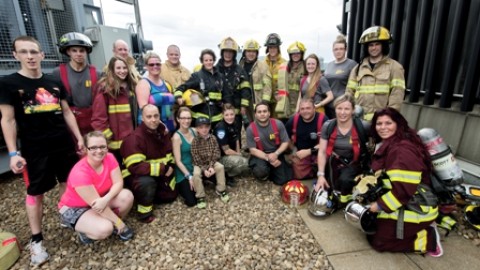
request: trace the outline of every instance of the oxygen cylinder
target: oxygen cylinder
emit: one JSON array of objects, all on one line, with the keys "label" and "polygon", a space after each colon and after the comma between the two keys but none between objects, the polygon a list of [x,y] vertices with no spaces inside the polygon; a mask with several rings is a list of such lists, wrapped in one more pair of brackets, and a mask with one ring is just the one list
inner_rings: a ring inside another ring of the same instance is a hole
[{"label": "oxygen cylinder", "polygon": [[430,154],[432,160],[433,168],[434,172],[438,179],[448,186],[455,186],[463,183],[463,173],[454,156],[449,146],[444,142],[442,138],[437,131],[431,128],[424,128],[419,130],[417,134],[419,135],[423,143],[426,147]]}]

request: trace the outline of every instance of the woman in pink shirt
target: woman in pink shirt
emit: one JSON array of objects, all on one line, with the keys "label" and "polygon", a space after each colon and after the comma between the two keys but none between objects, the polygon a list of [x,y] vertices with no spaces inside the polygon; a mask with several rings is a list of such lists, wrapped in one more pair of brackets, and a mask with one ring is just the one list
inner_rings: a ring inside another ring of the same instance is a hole
[{"label": "woman in pink shirt", "polygon": [[100,131],[94,131],[87,134],[84,139],[87,150],[87,155],[83,158],[72,168],[67,181],[67,187],[65,192],[62,196],[58,205],[61,218],[62,226],[71,228],[78,232],[80,241],[85,244],[91,243],[95,240],[104,239],[113,234],[118,235],[121,240],[126,241],[133,237],[133,230],[126,225],[122,219],[127,215],[131,208],[133,203],[133,196],[131,191],[123,188],[123,180],[118,162],[112,154],[108,152],[106,137]]}]

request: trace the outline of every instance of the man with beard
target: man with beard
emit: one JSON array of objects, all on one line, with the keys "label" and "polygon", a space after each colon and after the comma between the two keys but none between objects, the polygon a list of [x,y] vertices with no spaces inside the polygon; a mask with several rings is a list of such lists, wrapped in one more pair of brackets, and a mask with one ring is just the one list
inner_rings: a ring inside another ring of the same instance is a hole
[{"label": "man with beard", "polygon": [[310,98],[304,98],[300,101],[299,108],[299,112],[290,118],[286,124],[286,129],[289,136],[291,138],[290,145],[292,152],[291,156],[289,157],[292,163],[293,173],[294,179],[305,179],[315,177],[314,169],[316,164],[320,138],[322,127],[328,118],[322,113],[315,112],[314,101]]},{"label": "man with beard", "polygon": [[255,121],[251,123],[246,133],[247,143],[251,156],[249,161],[249,165],[255,178],[261,181],[266,181],[270,178],[276,185],[282,185],[292,179],[292,170],[290,166],[285,160],[284,152],[288,149],[289,139],[285,127],[282,122],[276,119],[270,118],[269,104],[263,101],[255,106]]},{"label": "man with beard", "polygon": [[97,70],[95,66],[88,64],[86,56],[92,52],[92,43],[90,39],[83,34],[75,32],[70,32],[63,35],[59,41],[59,52],[71,58],[68,63],[64,63],[54,69],[52,74],[59,82],[60,80],[67,91],[67,100],[76,119],[82,135],[94,130],[91,126],[92,109],[91,107],[95,93],[94,91],[97,80],[101,77],[101,72]]},{"label": "man with beard", "polygon": [[153,214],[153,204],[165,203],[169,203],[175,200],[177,196],[177,192],[175,189],[174,166],[174,160],[172,152],[172,143],[165,126],[161,123],[159,111],[156,105],[148,104],[142,108],[142,124],[132,133],[124,139],[120,150],[126,167],[128,171],[123,173],[126,185],[132,190],[135,199],[137,203],[138,220],[145,223],[151,223],[155,218]]}]

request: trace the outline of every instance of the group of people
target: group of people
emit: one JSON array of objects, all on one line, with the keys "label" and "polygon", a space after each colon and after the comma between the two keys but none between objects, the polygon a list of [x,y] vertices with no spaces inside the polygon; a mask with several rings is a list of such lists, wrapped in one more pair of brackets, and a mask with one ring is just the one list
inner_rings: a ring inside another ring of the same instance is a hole
[{"label": "group of people", "polygon": [[[340,208],[351,201],[355,176],[369,170],[384,170],[390,191],[370,206],[370,211],[378,213],[378,232],[368,238],[373,247],[381,251],[412,251],[442,255],[438,235],[432,223],[438,209],[434,206],[421,207],[429,214],[423,215],[406,210],[399,216],[399,211],[415,193],[419,183],[429,185],[429,157],[421,142],[399,112],[405,88],[402,66],[387,55],[391,34],[383,27],[376,26],[366,29],[359,42],[365,46],[365,56],[359,64],[346,58],[347,45],[343,36],[333,43],[334,60],[322,73],[318,57],[312,53],[304,59],[305,46],[297,41],[288,47],[289,61],[284,60],[280,53],[281,40],[278,34],[269,34],[265,42],[267,56],[262,60],[258,60],[260,44],[252,39],[244,44],[241,62],[235,62],[239,46],[233,38],[227,36],[219,45],[221,56],[217,64],[214,50],[204,49],[200,55],[201,66],[192,73],[180,64],[180,50],[175,44],[167,48],[167,60],[163,65],[158,54],[150,51],[144,55],[146,74],[142,77],[132,67],[135,61],[128,54],[128,44],[121,40],[115,42],[113,48],[114,55],[100,73],[85,60],[93,47],[90,39],[79,33],[67,33],[59,40],[60,52],[71,58],[50,76],[42,73],[40,64],[44,57],[40,43],[30,36],[18,37],[13,43],[13,54],[22,66],[18,72],[2,79],[0,99],[1,122],[10,157],[10,167],[14,173],[23,173],[27,186],[26,208],[32,235],[30,242],[31,264],[41,265],[50,258],[42,243],[42,196],[59,182],[61,198],[58,205],[61,225],[77,231],[81,242],[86,244],[114,235],[125,241],[133,237],[134,232],[124,221],[126,215],[135,204],[138,220],[147,223],[154,221],[153,208],[155,204],[172,202],[180,195],[187,206],[207,207],[204,181],[213,181],[220,200],[227,203],[230,199],[226,186],[235,187],[238,176],[251,172],[256,180],[282,185],[293,179],[318,178],[313,189],[332,189],[340,194]],[[400,218],[404,219],[403,239],[396,238],[395,227]],[[246,146],[242,146],[241,129],[246,130]],[[17,147],[17,126],[22,147],[21,154]],[[376,143],[375,151],[368,147],[369,137]],[[356,104],[363,110],[363,115],[357,113]]]}]

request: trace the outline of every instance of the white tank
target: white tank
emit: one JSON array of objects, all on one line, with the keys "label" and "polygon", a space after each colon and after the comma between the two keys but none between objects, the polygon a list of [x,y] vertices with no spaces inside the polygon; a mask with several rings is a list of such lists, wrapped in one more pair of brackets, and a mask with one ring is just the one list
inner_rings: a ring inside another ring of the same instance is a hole
[{"label": "white tank", "polygon": [[431,128],[424,128],[420,130],[419,129],[418,134],[429,152],[431,156],[434,172],[437,178],[449,186],[454,186],[463,183],[463,172],[457,162],[449,146],[444,142],[442,138],[437,131]]}]

